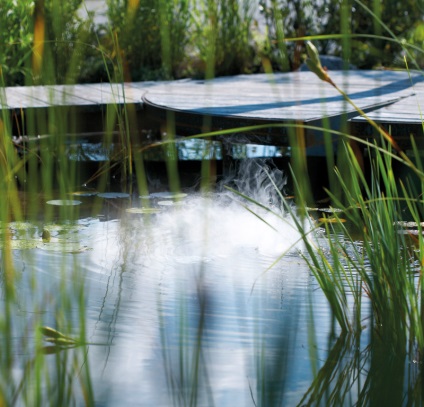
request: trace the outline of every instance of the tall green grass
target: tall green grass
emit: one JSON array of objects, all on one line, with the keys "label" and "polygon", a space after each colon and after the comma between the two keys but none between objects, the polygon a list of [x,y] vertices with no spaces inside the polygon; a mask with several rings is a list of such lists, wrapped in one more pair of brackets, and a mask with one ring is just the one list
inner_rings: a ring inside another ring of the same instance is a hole
[{"label": "tall green grass", "polygon": [[[54,223],[69,228],[80,217],[76,207],[56,207],[45,203],[49,200],[57,199],[67,200],[78,179],[75,163],[68,159],[64,139],[76,130],[77,116],[74,108],[53,106],[45,110],[30,109],[17,115],[2,108],[0,120],[1,145],[0,186],[2,197],[0,206],[1,240],[1,297],[0,338],[2,350],[0,354],[0,399],[2,405],[73,405],[82,399],[85,405],[94,405],[90,368],[86,355],[85,310],[86,294],[78,260],[71,262],[65,254],[57,265],[56,274],[46,286],[38,279],[34,263],[29,256],[27,273],[16,265],[16,244],[23,241],[17,238],[22,234],[27,236],[26,242],[41,241],[49,236],[48,228]],[[3,87],[10,81],[29,85],[38,84],[74,83],[88,25],[77,20],[76,11],[81,2],[27,2],[1,2],[1,29],[2,41],[0,79],[2,84],[0,100],[2,107],[7,105]],[[53,326],[67,337],[77,338],[72,343],[64,343],[54,338],[52,343],[47,342],[38,329],[45,325]],[[36,147],[24,143],[20,150],[12,142],[12,135],[48,135],[39,139]],[[19,127],[19,134],[13,131]]]},{"label": "tall green grass", "polygon": [[[341,192],[327,191],[333,206],[342,211],[333,213],[334,223],[318,219],[313,234],[305,225],[312,196],[307,174],[307,158],[300,137],[305,127],[289,124],[293,150],[292,165],[298,207],[294,208],[281,196],[285,212],[292,214],[306,247],[304,257],[329,304],[333,320],[332,344],[324,364],[315,368],[316,377],[300,403],[340,405],[352,403],[352,387],[357,386],[357,402],[362,405],[401,404],[406,396],[411,404],[421,402],[421,364],[408,365],[408,361],[420,361],[424,348],[424,304],[422,278],[423,254],[422,215],[423,173],[420,153],[412,141],[413,158],[397,148],[389,134],[372,123],[380,136],[375,144],[365,143],[371,165],[370,178],[366,179],[351,147],[352,136],[346,133],[340,143],[351,176],[348,183],[342,170],[329,165],[333,182]],[[261,2],[267,33],[261,34],[255,25],[255,3],[247,1],[178,1],[148,0],[130,1],[108,0],[109,26],[96,28],[91,19],[84,21],[76,14],[83,1],[40,1],[3,1],[0,6],[0,43],[8,45],[0,48],[0,103],[6,105],[4,86],[20,84],[71,84],[81,81],[107,81],[121,83],[132,80],[197,76],[212,78],[217,75],[289,69],[293,64],[294,43],[303,54],[302,42],[307,39],[321,39],[320,51],[333,44],[344,58],[366,64],[398,61],[402,49],[409,60],[419,65],[422,40],[420,22],[404,31],[409,44],[398,37],[400,27],[391,27],[395,12],[384,18],[391,9],[374,1],[371,6],[356,0],[355,4],[375,27],[373,32],[356,32],[351,24],[351,2],[323,2],[331,9],[334,5],[339,25],[333,31],[319,32],[306,12],[310,2],[292,2],[296,7],[291,15],[289,2]],[[71,107],[51,107],[47,111],[27,110],[19,119],[20,134],[47,134],[34,149],[28,145],[19,154],[12,142],[17,117],[3,108],[0,120],[0,230],[2,238],[1,256],[0,379],[0,405],[74,405],[78,399],[87,405],[96,405],[91,382],[92,371],[87,358],[85,291],[78,261],[69,264],[65,255],[58,268],[58,301],[27,302],[34,308],[30,318],[17,318],[25,301],[18,287],[25,280],[34,293],[43,291],[34,275],[26,276],[13,263],[14,236],[19,228],[17,222],[35,218],[40,226],[31,232],[41,238],[45,225],[55,222],[72,225],[79,217],[78,207],[56,208],[43,203],[50,199],[69,199],[68,192],[79,182],[76,167],[68,158],[63,140],[66,135],[77,131],[79,116]],[[205,299],[199,291],[200,309],[194,347],[188,349],[183,346],[187,335],[184,303],[181,308],[178,380],[169,372],[168,383],[174,393],[182,387],[177,405],[197,405],[200,390],[208,392],[207,368],[202,359],[203,321],[205,314]],[[130,106],[110,105],[107,110],[104,130],[106,143],[112,144],[115,129],[119,128],[120,154],[116,159],[122,166],[122,188],[131,192],[133,176],[142,195],[148,192],[143,153],[134,147],[131,136],[139,127]],[[288,350],[283,348],[272,363],[267,363],[258,352],[257,367],[258,385],[252,398],[257,405],[279,405],[284,396],[270,387],[269,377],[284,379]],[[169,115],[163,143],[159,143],[166,157],[170,190],[178,191],[180,185],[174,140],[176,136],[174,119]],[[62,346],[56,336],[48,347],[39,328],[47,324],[52,325],[79,346]],[[107,189],[111,169],[109,164],[98,173],[98,189]],[[408,178],[399,179],[393,170],[395,163],[408,171]],[[318,68],[317,73],[332,86],[331,78]],[[416,15],[415,4],[405,1],[405,7]],[[404,229],[405,220],[415,222],[415,229]],[[206,123],[204,137],[215,137]],[[382,55],[375,55],[382,43],[386,44]],[[292,347],[291,336],[281,347]],[[209,163],[205,159],[204,174],[209,174]],[[166,349],[168,339],[165,332],[162,341]],[[362,348],[364,335],[369,344]],[[392,45],[397,50],[386,52]]]},{"label": "tall green grass", "polygon": [[[330,223],[325,217],[316,221],[327,237],[324,242],[305,233],[302,222],[298,221],[298,229],[303,235],[307,251],[305,258],[327,299],[337,325],[334,336],[339,329],[342,336],[360,338],[365,330],[369,336],[368,363],[370,369],[366,382],[358,387],[361,405],[401,404],[406,396],[411,404],[421,399],[420,391],[411,390],[418,386],[422,371],[418,366],[413,376],[405,368],[410,361],[420,359],[423,351],[422,258],[422,190],[424,178],[421,155],[412,137],[412,157],[401,150],[391,135],[357,109],[375,130],[377,137],[374,145],[364,142],[370,162],[369,178],[365,176],[350,143],[352,139],[348,134],[341,141],[347,166],[333,168],[342,191],[341,196],[328,191],[333,206],[339,210],[333,214]],[[347,95],[331,80],[331,76],[321,68],[318,54],[313,46],[309,46],[309,67],[324,81],[339,90],[348,102],[354,105]],[[348,381],[337,382],[338,373],[330,369],[329,374],[333,376],[331,385],[337,391],[326,395],[326,400],[332,405],[344,404],[340,397],[351,392],[338,387],[352,384]],[[322,395],[320,388],[324,379],[318,375],[310,394],[314,402],[321,399]],[[297,168],[306,161],[303,156],[293,156]],[[299,185],[300,194],[309,192],[304,183]],[[381,394],[383,383],[391,390]],[[325,364],[320,373],[327,374]],[[395,168],[405,174],[402,178]],[[396,371],[396,375],[392,375],[387,371]],[[353,382],[358,383],[360,373]],[[351,376],[358,368],[354,366]]]}]

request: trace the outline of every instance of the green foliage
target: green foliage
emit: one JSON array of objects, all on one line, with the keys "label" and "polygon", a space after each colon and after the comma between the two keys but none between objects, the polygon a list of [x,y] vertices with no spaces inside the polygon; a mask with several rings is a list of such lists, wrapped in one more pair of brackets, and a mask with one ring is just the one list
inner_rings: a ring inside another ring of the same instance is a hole
[{"label": "green foliage", "polygon": [[[66,1],[56,0],[44,0],[43,14],[45,25],[45,54],[43,60],[44,75],[41,82],[48,83],[75,83],[78,78],[78,70],[85,56],[84,54],[88,48],[83,43],[87,42],[90,35],[90,20],[84,22],[78,14],[78,12],[84,0],[70,0]],[[92,36],[90,40],[93,45],[96,37]]]},{"label": "green foliage", "polygon": [[[101,26],[95,25],[90,14],[85,20],[77,11],[84,8],[83,0],[25,0],[19,1],[5,0],[0,3],[0,18],[1,34],[0,63],[5,84],[95,82],[123,78],[134,81],[177,78],[186,76],[205,77],[274,70],[285,71],[299,68],[306,53],[303,37],[308,36],[318,39],[315,43],[320,54],[337,55],[361,68],[369,68],[380,65],[389,66],[404,66],[402,44],[412,44],[411,55],[422,64],[422,2],[390,0],[384,2],[373,0],[324,0],[318,3],[310,0],[225,0],[202,0],[194,2],[190,0],[107,0],[107,23]],[[34,55],[41,52],[42,70],[34,68]],[[42,49],[34,42],[37,31],[45,41]]]},{"label": "green foliage", "polygon": [[176,1],[148,0],[133,1],[121,0],[107,0],[108,10],[109,26],[104,28],[104,35],[101,40],[102,45],[111,52],[113,58],[118,52],[123,61],[127,80],[147,80],[170,77],[176,73],[185,55],[185,49],[188,42],[190,26],[189,1],[185,0]]},{"label": "green foliage", "polygon": [[[120,63],[126,80],[149,80],[189,76],[220,75],[246,73],[256,70],[259,63],[252,29],[254,25],[252,8],[250,0],[218,2],[206,0],[194,4],[189,0],[142,0],[138,1],[108,0],[108,23],[102,26],[94,26],[90,15],[88,21],[83,21],[77,12],[82,6],[82,0],[63,1],[56,0],[7,2],[3,16],[8,16],[3,26],[12,26],[9,30],[2,32],[5,44],[13,43],[13,47],[5,47],[1,59],[5,84],[44,83],[65,83],[109,80]],[[34,42],[35,21],[42,23],[44,46],[39,50]],[[42,69],[33,69],[33,52],[41,53]]]},{"label": "green foliage", "polygon": [[[273,0],[260,2],[268,31],[264,43],[255,42],[253,13],[249,0],[200,0],[194,4],[188,0],[108,0],[109,25],[94,29],[91,20],[82,21],[77,12],[83,0],[59,1],[3,0],[0,4],[0,61],[4,82],[8,84],[41,83],[69,83],[85,80],[142,80],[194,75],[214,76],[255,70],[259,56],[265,68],[267,60],[276,68],[283,70],[296,67],[304,50],[302,41],[285,43],[285,38],[312,34],[404,35],[410,43],[422,46],[424,39],[419,3],[411,1],[368,1],[363,4],[352,0],[293,1]],[[363,374],[368,366],[375,374],[368,379],[360,396],[373,405],[402,404],[394,382],[386,384],[387,396],[380,396],[384,371],[397,371],[396,377],[404,378],[405,361],[413,358],[412,349],[421,357],[424,350],[424,293],[422,280],[423,256],[422,214],[423,175],[404,156],[391,153],[393,147],[381,133],[382,139],[378,147],[370,148],[368,156],[373,157],[371,182],[366,181],[348,143],[343,144],[349,178],[339,169],[336,174],[344,199],[332,194],[332,202],[342,209],[353,230],[361,232],[361,244],[336,214],[336,224],[318,220],[318,227],[325,231],[314,240],[302,217],[288,203],[284,209],[293,216],[307,248],[305,257],[329,304],[335,321],[343,332],[305,397],[311,403],[334,397],[336,405],[343,405],[344,384]],[[26,309],[17,299],[19,276],[13,265],[11,232],[2,225],[0,286],[2,291],[0,326],[0,404],[53,405],[76,405],[74,391],[79,390],[84,396],[86,405],[94,405],[86,346],[85,315],[86,289],[79,273],[78,260],[72,260],[72,275],[67,274],[68,263],[64,262],[57,275],[67,276],[61,280],[56,303],[52,306],[47,298],[29,318],[14,319]],[[30,195],[32,209],[39,193],[52,194],[55,180],[64,200],[76,172],[65,153],[60,137],[40,141],[40,152],[32,158],[18,156],[11,140],[11,120],[3,110],[0,130],[0,188],[4,197],[0,205],[0,217],[4,226],[11,218],[23,219],[24,206],[19,185]],[[317,74],[329,83],[328,76],[322,69],[317,53],[335,53],[363,67],[395,63],[401,49],[400,45],[383,38],[360,37],[341,41],[332,37],[316,42],[318,51],[309,45],[309,56]],[[185,391],[183,401],[194,404],[202,387],[198,384],[207,376],[201,346],[203,339],[203,319],[199,320],[193,348],[183,347],[188,338],[184,329],[185,309],[182,303],[178,372]],[[142,155],[133,151],[129,135],[138,123],[130,121],[127,106],[122,111],[111,105],[107,112],[106,134],[111,134],[117,121],[121,130],[121,144],[128,171],[123,174],[128,180],[135,172],[140,191],[147,191]],[[48,118],[39,113],[28,121],[57,136],[73,130],[74,120],[52,108]],[[308,202],[305,156],[300,148],[293,155],[293,168],[306,176],[297,184],[298,202]],[[365,324],[370,328],[371,346],[345,366],[346,349],[360,349],[359,335]],[[292,346],[294,327],[275,363],[271,363],[270,377],[283,381],[284,350]],[[411,172],[417,188],[394,179],[393,157]],[[397,229],[406,212],[417,224],[417,235],[412,237]],[[168,145],[170,174],[175,167],[174,133],[169,132]],[[34,32],[46,41],[42,52],[34,45]],[[207,297],[199,292],[200,315],[205,315]],[[58,217],[76,216],[78,209],[63,208]],[[61,332],[45,326],[45,314],[51,317]],[[53,207],[43,209],[44,221],[53,219]],[[42,70],[34,70],[34,55],[39,51]],[[334,392],[328,396],[326,386],[336,376]],[[290,133],[291,140],[299,140],[302,128]],[[44,228],[40,237],[50,241],[50,233]],[[45,327],[35,336],[35,347],[32,338],[36,326]],[[257,386],[264,395],[268,390],[263,381]],[[163,344],[168,341],[167,331],[161,331]],[[174,375],[168,375],[170,387],[175,386]],[[258,356],[258,379],[263,360]],[[41,333],[51,346],[43,346]],[[41,289],[33,279],[34,293]],[[48,363],[48,353],[57,363]],[[364,358],[371,360],[364,370]],[[21,368],[21,382],[15,373]],[[202,137],[217,136],[211,132]],[[192,356],[192,363],[184,364]]]},{"label": "green foliage", "polygon": [[[422,247],[423,237],[420,225],[424,176],[419,152],[413,141],[414,156],[413,160],[405,154],[389,134],[357,107],[354,103],[329,77],[325,80],[341,93],[345,99],[362,115],[381,137],[375,145],[368,144],[368,156],[372,158],[370,180],[366,179],[352,148],[350,136],[346,135],[339,150],[342,154],[343,167],[336,168],[337,177],[343,191],[342,199],[329,190],[333,205],[342,210],[353,226],[354,230],[362,231],[361,245],[357,244],[349,229],[345,228],[342,221],[336,217],[337,229],[330,230],[329,223],[324,223],[328,235],[333,236],[324,249],[320,244],[304,239],[309,255],[306,259],[320,286],[326,296],[335,318],[343,332],[360,332],[362,328],[361,315],[362,297],[367,295],[371,308],[369,318],[371,322],[373,340],[377,338],[392,349],[395,355],[406,355],[409,344],[416,344],[421,351],[424,347],[423,312],[420,296],[422,292],[422,279],[417,277],[422,271],[422,260],[415,250],[414,244]],[[410,240],[408,231],[398,230],[406,216],[411,216],[418,230],[415,242]],[[408,183],[396,179],[393,162],[395,158],[409,172]],[[321,64],[315,48],[308,43],[309,62],[316,68]],[[347,300],[348,293],[352,295],[354,302],[352,309]],[[342,238],[336,237],[342,229]],[[305,236],[303,228],[298,228]],[[303,158],[293,157],[299,161]],[[319,77],[321,72],[315,72]]]},{"label": "green foliage", "polygon": [[[79,72],[84,72],[85,57],[89,51],[93,53],[92,49],[96,42],[94,33],[91,27],[91,20],[83,21],[78,14],[78,10],[81,6],[82,0],[63,1],[57,0],[24,0],[20,1],[7,0],[0,2],[0,43],[5,45],[0,47],[0,63],[2,70],[4,85],[20,85],[36,83],[71,83],[81,80]],[[34,41],[37,32],[44,44],[41,48],[37,47]],[[34,53],[40,60],[40,69],[34,68]],[[98,52],[97,59],[101,60],[101,56]]]},{"label": "green foliage", "polygon": [[252,72],[255,52],[253,45],[252,29],[253,25],[253,14],[250,0],[223,0],[217,1],[205,0],[198,3],[198,7],[193,10],[195,28],[194,29],[192,46],[201,62],[200,70],[204,70],[208,77]]},{"label": "green foliage", "polygon": [[259,0],[259,9],[265,21],[265,23],[270,40],[266,55],[275,69],[285,71],[292,69],[297,69],[302,62],[301,55],[304,50],[302,41],[294,42],[289,42],[286,47],[282,44],[285,37],[290,38],[302,37],[315,27],[318,18],[321,25],[326,23],[320,19],[322,6],[314,4],[311,0],[297,0],[293,1],[283,0]]},{"label": "green foliage", "polygon": [[[422,20],[423,16],[423,5],[422,1],[410,0],[398,1],[400,0],[381,1],[369,0],[363,1],[351,0],[347,3],[350,10],[350,33],[356,35],[373,35],[391,37],[384,26],[388,27],[393,35],[398,38],[402,38],[416,22]],[[378,65],[389,66],[393,66],[396,62],[399,63],[398,57],[402,49],[399,43],[394,42],[387,38],[360,38],[352,40],[351,45],[352,49],[351,62],[361,68],[368,69]],[[339,13],[335,13],[336,19],[331,19],[332,23],[323,34],[328,34],[336,32]],[[403,61],[400,61],[402,67],[404,67]]]},{"label": "green foliage", "polygon": [[208,76],[233,74],[250,72],[255,64],[255,53],[252,31],[253,20],[251,2],[247,0],[216,1],[204,0],[194,3],[188,0],[175,0],[171,1],[153,0],[128,1],[124,0],[108,0],[108,10],[109,26],[102,27],[105,34],[101,38],[101,45],[114,57],[119,53],[123,60],[127,79],[136,80],[148,80],[162,78],[174,78],[188,76]]},{"label": "green foliage", "polygon": [[23,84],[25,76],[31,72],[30,61],[32,51],[33,35],[33,21],[32,17],[34,9],[34,0],[23,0],[19,1],[9,0],[1,0],[0,5],[0,62],[1,72],[6,83],[15,84]]},{"label": "green foliage", "polygon": [[[277,20],[282,17],[285,37],[290,38],[326,35],[317,44],[318,49],[321,54],[341,56],[360,68],[369,69],[375,66],[392,66],[396,64],[404,66],[401,57],[402,46],[394,40],[393,36],[401,38],[407,34],[422,21],[424,8],[422,1],[408,0],[403,1],[395,0],[380,1],[372,0],[325,0],[318,2],[307,0],[261,0],[260,5],[272,40],[277,42],[278,38],[276,27]],[[300,54],[304,53],[302,40],[289,44],[289,52],[292,68],[297,68],[301,61]],[[332,38],[332,35],[340,33],[353,37],[341,42],[339,38]],[[374,36],[382,36],[387,38],[378,38]],[[392,32],[388,33],[386,27]]]},{"label": "green foliage", "polygon": [[420,20],[415,22],[415,23],[408,31],[405,35],[404,39],[406,44],[411,45],[408,48],[409,51],[414,58],[418,67],[424,66],[424,21]]}]

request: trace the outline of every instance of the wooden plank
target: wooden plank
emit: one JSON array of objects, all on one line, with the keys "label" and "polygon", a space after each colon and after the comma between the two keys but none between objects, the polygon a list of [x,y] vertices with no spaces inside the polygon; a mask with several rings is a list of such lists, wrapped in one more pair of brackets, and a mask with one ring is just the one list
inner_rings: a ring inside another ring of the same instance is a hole
[{"label": "wooden plank", "polygon": [[[407,99],[401,100],[394,105],[384,107],[369,114],[368,117],[377,122],[382,123],[382,122],[389,123],[404,123],[422,125],[424,108],[424,89],[419,89],[415,88],[416,93]],[[357,117],[351,120],[354,121],[363,122],[367,120],[361,117]]]},{"label": "wooden plank", "polygon": [[67,94],[65,86],[48,86],[44,87],[40,86],[29,86],[27,87],[14,87],[6,88],[5,93],[5,103],[1,105],[10,109],[33,108],[46,108],[50,106],[80,106],[90,104],[90,102],[71,93]]},{"label": "wooden plank", "polygon": [[134,103],[141,103],[142,91],[137,92],[126,84],[120,84],[100,83],[98,84],[93,84],[83,85],[86,90],[86,92],[95,103],[101,105],[113,104]]},{"label": "wooden plank", "polygon": [[[139,103],[145,93],[145,101],[159,107],[198,114],[205,114],[267,120],[316,120],[320,117],[351,109],[343,101],[342,96],[328,84],[321,81],[311,72],[297,72],[292,73],[268,75],[263,74],[216,78],[210,81],[194,80],[184,80],[168,82],[146,82],[118,84],[102,83],[97,84],[15,87],[5,89],[5,100],[2,107],[14,108],[45,107],[53,105],[66,106],[104,105],[114,103]],[[338,84],[362,107],[374,104],[411,93],[409,75],[404,72],[380,71],[350,71],[346,73],[335,71],[330,74]],[[411,74],[417,83],[414,89],[423,87],[418,74]],[[388,114],[396,112],[397,108],[387,109]],[[403,104],[409,107],[409,100]]]},{"label": "wooden plank", "polygon": [[100,83],[98,84],[64,85],[48,86],[39,86],[9,87],[4,89],[4,95],[0,100],[0,108],[14,109],[39,108],[46,108],[50,106],[86,106],[98,107],[110,104],[122,104],[127,103],[140,104],[144,90],[144,87],[127,84],[120,84]]},{"label": "wooden plank", "polygon": [[[218,78],[208,81],[178,81],[154,87],[146,92],[144,99],[145,103],[153,105],[158,109],[170,110],[198,115],[222,116],[243,119],[256,119],[268,121],[315,121],[327,116],[346,113],[352,110],[351,106],[345,102],[342,95],[330,85],[318,79],[312,72],[294,72],[289,73],[270,75],[263,74]],[[412,94],[408,73],[399,71],[351,71],[345,72],[335,71],[330,74],[333,79],[352,99],[361,109],[401,97],[405,97]],[[421,78],[420,74],[412,73],[412,77],[418,82]]]},{"label": "wooden plank", "polygon": [[[309,71],[288,73],[245,75],[216,78],[210,81],[185,79],[177,81],[113,84],[107,83],[74,85],[15,87],[2,89],[4,97],[0,98],[0,108],[20,109],[33,108],[46,108],[50,106],[79,106],[90,111],[107,105],[128,103],[143,107],[143,118],[154,118],[163,123],[172,115],[181,135],[198,133],[205,130],[224,129],[260,124],[298,122],[318,126],[323,126],[323,118],[328,118],[332,129],[338,130],[346,120],[351,120],[359,134],[368,137],[370,132],[364,120],[358,116],[354,108],[346,102],[341,94],[329,84],[322,81]],[[366,110],[373,119],[387,125],[394,126],[400,137],[405,138],[406,124],[409,132],[415,125],[421,132],[414,130],[415,134],[422,134],[420,102],[424,99],[424,78],[420,73],[399,71],[332,71],[331,77],[361,109]],[[288,130],[284,128],[269,128],[250,136],[263,143],[284,145],[288,144]],[[319,144],[323,133],[308,131],[306,140]],[[234,136],[240,140],[241,133],[234,130]]]},{"label": "wooden plank", "polygon": [[[367,117],[371,119],[380,125],[391,134],[401,148],[407,151],[411,146],[411,137],[415,139],[416,144],[422,148],[424,132],[423,131],[424,85],[421,77],[412,76],[411,85],[410,89],[415,93],[410,97],[403,99],[396,103],[368,113]],[[354,135],[365,138],[370,138],[379,137],[376,132],[368,122],[366,118],[357,116],[351,119],[351,128]]]},{"label": "wooden plank", "polygon": [[6,88],[4,100],[2,99],[0,108],[5,108],[12,109],[29,108],[48,107],[49,103],[46,102],[37,97],[37,89],[34,87],[16,87],[12,88]]}]

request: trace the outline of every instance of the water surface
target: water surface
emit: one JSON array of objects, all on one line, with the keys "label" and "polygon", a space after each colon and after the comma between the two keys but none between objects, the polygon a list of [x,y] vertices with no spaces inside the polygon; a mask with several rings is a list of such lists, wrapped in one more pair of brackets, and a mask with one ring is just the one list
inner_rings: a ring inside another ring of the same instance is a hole
[{"label": "water surface", "polygon": [[[263,220],[249,212],[234,195],[223,193],[203,196],[193,193],[174,200],[170,194],[153,194],[147,202],[158,212],[146,213],[128,213],[126,209],[139,208],[145,200],[135,197],[105,200],[97,214],[82,217],[70,229],[50,228],[52,239],[30,250],[15,250],[14,255],[17,268],[23,277],[32,271],[30,280],[22,279],[19,291],[26,309],[38,307],[46,324],[54,326],[57,322],[55,311],[60,305],[58,294],[64,278],[69,286],[75,284],[76,273],[81,276],[85,290],[87,340],[101,345],[87,346],[96,405],[164,405],[192,405],[247,406],[264,405],[273,400],[274,405],[296,405],[310,386],[312,375],[308,341],[312,317],[320,328],[314,331],[319,352],[326,353],[329,319],[326,303],[315,289],[311,275],[301,255],[302,245],[289,217],[282,218],[256,210]],[[80,197],[82,216],[98,197]],[[56,239],[68,242],[69,251],[56,249]],[[39,237],[40,227],[34,229],[23,236]],[[34,295],[29,286],[32,279],[36,281],[37,289]],[[71,312],[65,318],[79,318]],[[310,311],[312,301],[314,314]]]}]

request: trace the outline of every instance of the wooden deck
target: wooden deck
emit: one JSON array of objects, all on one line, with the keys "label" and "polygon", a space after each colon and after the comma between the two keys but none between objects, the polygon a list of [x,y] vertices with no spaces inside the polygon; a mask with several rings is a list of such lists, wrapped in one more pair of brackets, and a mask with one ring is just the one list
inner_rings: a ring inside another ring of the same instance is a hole
[{"label": "wooden deck", "polygon": [[45,117],[59,114],[74,125],[68,130],[73,134],[103,133],[106,126],[106,110],[111,106],[131,105],[135,110],[140,130],[143,126],[150,127],[157,125],[148,120],[142,111],[143,106],[142,95],[152,86],[157,86],[164,82],[141,82],[137,83],[111,84],[107,83],[70,85],[9,87],[0,89],[0,110],[5,109],[9,110],[13,116],[13,135],[21,135],[22,129],[25,128],[25,135],[33,136],[45,133]]},{"label": "wooden deck", "polygon": [[142,95],[149,87],[154,86],[154,82],[115,84],[106,83],[73,85],[39,86],[30,86],[12,87],[4,88],[4,96],[0,99],[2,110],[3,108],[19,111],[22,107],[23,109],[36,108],[44,108],[52,106],[74,106],[85,107],[93,110],[98,109],[105,105],[114,104],[132,103],[141,105],[142,101]]},{"label": "wooden deck", "polygon": [[[277,122],[292,120],[306,122],[318,120],[325,116],[331,116],[349,112],[354,110],[344,102],[343,98],[333,87],[317,78],[312,72],[295,72],[293,73],[275,74],[271,76],[263,74],[216,78],[210,81],[179,81],[151,88],[144,96],[144,102],[165,110],[172,109],[177,112],[189,112],[190,114],[232,117],[249,120],[254,119]],[[333,71],[330,76],[350,97],[362,109],[414,94],[407,72],[386,71]],[[414,73],[413,80],[417,83],[421,77]]]},{"label": "wooden deck", "polygon": [[[368,123],[359,116],[357,111],[345,101],[342,95],[330,85],[318,79],[312,72],[295,72],[271,75],[248,75],[216,79],[209,81],[182,81],[154,87],[148,90],[143,97],[146,112],[164,121],[170,111],[174,115],[178,131],[188,134],[199,132],[206,122],[212,131],[247,125],[295,122],[313,126],[325,126],[324,121],[328,121],[332,130],[340,130],[344,124],[349,123],[357,136],[372,137],[372,130]],[[419,100],[424,101],[424,77],[418,73],[409,73],[401,71],[358,71],[334,71],[330,73],[334,82],[347,93],[354,103],[375,120],[391,127],[394,136],[406,141],[411,133],[422,138],[421,115],[419,109]],[[288,130],[284,128],[273,128],[263,133],[243,134],[243,138],[235,129],[234,141],[247,139],[262,143],[288,145]],[[322,132],[314,131],[305,131],[309,155],[322,155]]]},{"label": "wooden deck", "polygon": [[[0,109],[8,109],[19,115],[24,111],[54,107],[76,107],[85,114],[84,119],[90,121],[95,114],[111,104],[130,104],[135,106],[141,127],[151,127],[153,122],[159,127],[167,120],[172,119],[178,135],[191,135],[210,130],[221,130],[259,124],[290,123],[295,122],[319,127],[328,119],[332,129],[338,130],[348,121],[356,135],[371,137],[372,133],[369,126],[332,86],[319,80],[315,75],[309,72],[294,72],[270,75],[260,74],[217,78],[209,81],[197,80],[184,80],[168,82],[148,82],[117,84],[112,85],[108,83],[68,86],[24,87],[4,88],[0,96]],[[330,73],[332,78],[360,108],[366,111],[371,118],[390,128],[392,135],[402,141],[412,136],[423,139],[421,105],[424,101],[424,78],[420,73],[397,71],[359,71],[334,71]],[[288,128],[274,128],[270,127],[256,132],[241,132],[235,129],[232,137],[224,136],[236,142],[251,141],[266,144],[288,145]],[[322,133],[307,131],[306,138],[310,154],[318,154],[322,140]]]}]

